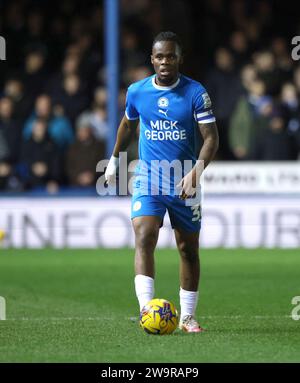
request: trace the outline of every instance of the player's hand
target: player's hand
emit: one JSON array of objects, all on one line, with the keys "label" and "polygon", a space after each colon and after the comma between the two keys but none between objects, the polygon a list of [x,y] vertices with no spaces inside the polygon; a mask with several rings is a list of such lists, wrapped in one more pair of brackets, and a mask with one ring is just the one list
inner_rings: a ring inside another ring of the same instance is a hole
[{"label": "player's hand", "polygon": [[112,185],[116,183],[116,175],[119,164],[119,158],[113,156],[111,157],[106,169],[105,174],[106,185]]},{"label": "player's hand", "polygon": [[199,180],[196,173],[195,169],[192,169],[177,185],[178,188],[182,188],[178,197],[184,200],[187,198],[193,198],[196,194],[197,189],[197,185],[199,185]]}]

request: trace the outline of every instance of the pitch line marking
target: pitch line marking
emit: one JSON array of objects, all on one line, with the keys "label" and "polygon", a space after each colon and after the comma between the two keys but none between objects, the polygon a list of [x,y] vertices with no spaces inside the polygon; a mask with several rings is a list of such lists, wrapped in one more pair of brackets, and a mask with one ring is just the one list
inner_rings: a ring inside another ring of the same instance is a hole
[{"label": "pitch line marking", "polygon": [[[6,318],[7,321],[64,321],[70,321],[74,320],[83,321],[95,321],[112,320],[112,317],[45,317],[41,318],[37,317],[38,318],[20,317],[13,317],[11,318]],[[252,319],[275,319],[292,318],[292,315],[275,315],[271,316],[265,315],[257,315],[251,316],[245,315],[227,316],[210,315],[206,316],[198,316],[199,319],[241,319],[245,318]],[[140,319],[137,317],[127,317],[123,319],[133,321],[137,321]]]}]

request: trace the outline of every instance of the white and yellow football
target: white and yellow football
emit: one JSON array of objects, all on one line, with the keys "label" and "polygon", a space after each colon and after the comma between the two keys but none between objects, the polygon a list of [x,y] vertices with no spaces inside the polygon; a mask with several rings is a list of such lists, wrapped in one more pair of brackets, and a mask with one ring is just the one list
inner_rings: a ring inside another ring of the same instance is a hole
[{"label": "white and yellow football", "polygon": [[140,313],[140,326],[146,333],[154,335],[160,335],[171,334],[177,328],[178,324],[178,314],[174,304],[164,299],[159,299],[155,298],[148,302],[143,308]]}]

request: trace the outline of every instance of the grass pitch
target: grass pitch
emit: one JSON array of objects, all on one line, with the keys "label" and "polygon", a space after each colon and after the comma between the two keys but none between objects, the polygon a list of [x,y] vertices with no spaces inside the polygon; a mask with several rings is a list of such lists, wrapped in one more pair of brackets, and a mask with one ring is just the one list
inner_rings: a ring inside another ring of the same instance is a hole
[{"label": "grass pitch", "polygon": [[[0,321],[0,362],[300,362],[300,322],[291,319],[291,312],[294,307],[291,303],[292,298],[300,294],[300,252],[291,250],[232,250],[218,249],[201,251],[201,273],[200,298],[197,313],[201,325],[208,330],[202,334],[184,334],[177,330],[171,336],[151,336],[141,331],[137,320],[138,314],[133,282],[133,251],[128,249],[112,250],[0,250],[0,295],[7,299],[7,321]],[[178,256],[176,250],[156,250],[156,297],[170,299],[179,309]]]}]

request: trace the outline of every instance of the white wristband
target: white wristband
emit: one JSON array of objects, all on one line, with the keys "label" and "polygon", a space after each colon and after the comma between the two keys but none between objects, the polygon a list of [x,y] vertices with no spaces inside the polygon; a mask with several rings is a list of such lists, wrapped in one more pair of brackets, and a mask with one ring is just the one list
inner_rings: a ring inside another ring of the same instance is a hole
[{"label": "white wristband", "polygon": [[111,157],[107,166],[107,168],[105,172],[105,177],[107,181],[108,177],[108,176],[112,176],[116,174],[118,166],[119,166],[119,158],[117,157],[111,156]]}]

